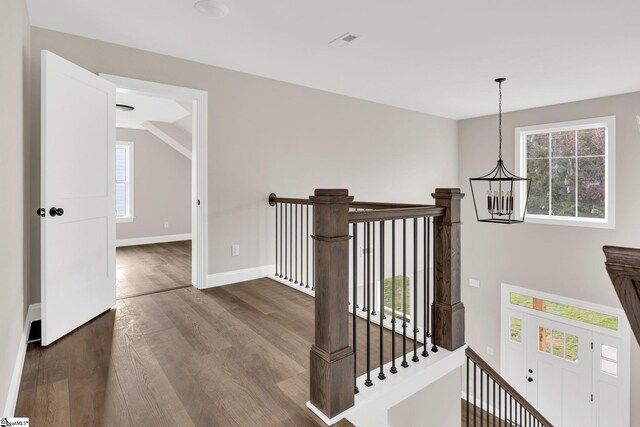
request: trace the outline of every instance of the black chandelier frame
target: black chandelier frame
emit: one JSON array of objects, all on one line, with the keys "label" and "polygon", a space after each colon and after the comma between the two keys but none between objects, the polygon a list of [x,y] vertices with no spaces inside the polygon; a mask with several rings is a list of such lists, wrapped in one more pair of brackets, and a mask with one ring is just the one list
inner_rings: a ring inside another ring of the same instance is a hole
[{"label": "black chandelier frame", "polygon": [[[469,178],[476,216],[478,222],[483,222],[507,224],[523,223],[525,219],[531,185],[531,178],[526,178],[518,176],[508,170],[504,165],[502,158],[502,83],[507,79],[503,78],[495,79],[499,86],[499,155],[497,163],[494,169],[487,174],[479,177]],[[485,188],[488,183],[487,202],[487,210],[490,216],[481,218],[479,214],[478,205],[474,188],[474,181],[478,186],[481,182]],[[515,209],[514,203],[516,200],[514,190],[525,188],[527,192],[523,195],[525,200],[521,219],[516,219],[514,215]]]}]

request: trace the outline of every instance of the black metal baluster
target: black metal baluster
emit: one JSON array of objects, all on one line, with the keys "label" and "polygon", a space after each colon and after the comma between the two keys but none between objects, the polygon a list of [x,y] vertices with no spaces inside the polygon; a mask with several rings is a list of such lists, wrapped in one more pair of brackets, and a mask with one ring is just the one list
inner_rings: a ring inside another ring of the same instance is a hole
[{"label": "black metal baluster", "polygon": [[510,394],[509,396],[510,403],[509,406],[509,412],[510,414],[509,419],[510,423],[514,424],[513,423],[513,414],[514,410],[513,405],[513,398]]},{"label": "black metal baluster", "polygon": [[474,427],[477,425],[477,420],[476,416],[477,408],[477,395],[476,386],[477,382],[476,377],[477,366],[475,362],[474,362],[473,383],[473,412],[474,424],[473,422]]},{"label": "black metal baluster", "polygon": [[295,204],[295,221],[294,219],[295,224],[294,226],[295,232],[294,243],[295,241],[294,254],[294,264],[295,268],[294,269],[295,279],[294,284],[298,284],[298,241],[297,237],[298,233],[298,204]]},{"label": "black metal baluster", "polygon": [[493,397],[492,401],[493,407],[493,426],[495,427],[496,421],[496,383],[494,379],[493,382]]},{"label": "black metal baluster", "polygon": [[402,293],[403,315],[403,356],[403,360],[401,366],[405,368],[408,367],[406,356],[407,351],[406,348],[406,338],[407,318],[406,295],[406,219],[403,219],[403,264],[402,287]]},{"label": "black metal baluster", "polygon": [[306,234],[305,232],[306,238],[306,256],[307,254],[306,261],[306,288],[309,288],[309,234],[309,205],[306,205]]},{"label": "black metal baluster", "polygon": [[499,425],[503,424],[502,423],[502,388],[500,385],[498,388],[498,411]]},{"label": "black metal baluster", "polygon": [[[370,336],[371,314],[370,310],[367,310],[367,359],[366,361],[367,377],[364,384],[368,387],[372,386],[372,382],[370,376]],[[366,281],[367,295],[367,304],[370,308],[370,294],[371,296],[370,287],[371,283],[370,281],[371,277],[369,268],[370,260],[367,263]],[[366,223],[366,236],[365,236],[367,243],[366,245],[368,249],[370,246],[370,223]],[[370,253],[367,253],[366,259],[370,256]]]},{"label": "black metal baluster", "polygon": [[436,274],[437,270],[437,252],[436,248],[437,236],[437,225],[435,219],[433,221],[433,275],[434,297],[432,317],[432,352],[437,352],[438,350],[437,346],[435,342],[436,332],[437,327],[436,304],[436,296],[437,278]]},{"label": "black metal baluster", "polygon": [[276,203],[275,208],[275,276],[278,276],[278,207]]},{"label": "black metal baluster", "polygon": [[288,274],[288,263],[287,265],[288,257],[287,251],[288,247],[287,245],[288,243],[288,213],[287,204],[285,204],[284,207],[284,211],[285,222],[284,226],[285,230],[284,253],[284,265],[285,269],[284,280],[288,280],[289,279]]},{"label": "black metal baluster", "polygon": [[392,332],[391,336],[392,346],[392,365],[389,371],[393,374],[397,373],[397,369],[395,363],[396,345],[396,335],[395,331],[396,321],[396,315],[395,284],[396,279],[395,274],[395,268],[396,264],[395,255],[396,240],[395,227],[396,221],[392,219],[392,287],[392,317],[391,321],[392,325]]},{"label": "black metal baluster", "polygon": [[483,384],[484,372],[482,368],[480,368],[480,426],[483,427],[483,419],[484,421],[483,412]]},{"label": "black metal baluster", "polygon": [[353,284],[352,307],[352,339],[353,343],[354,365],[354,393],[356,394],[359,392],[356,381],[357,377],[357,334],[356,321],[357,317],[356,313],[357,303],[356,305],[357,297],[357,228],[358,224],[354,222],[352,227],[353,231]]},{"label": "black metal baluster", "polygon": [[[363,222],[363,232],[365,236],[363,240],[364,240],[363,251],[363,264],[364,272],[363,278],[368,277],[369,267],[368,255],[370,250],[368,243],[368,224]],[[368,309],[367,303],[368,299],[368,289],[366,280],[363,289],[363,306],[362,311],[367,311]]]},{"label": "black metal baluster", "polygon": [[429,356],[427,348],[428,327],[429,311],[427,296],[429,289],[429,239],[428,241],[429,235],[428,231],[429,225],[429,218],[425,216],[423,223],[423,300],[423,347],[422,356],[427,357]]},{"label": "black metal baluster", "polygon": [[373,244],[372,251],[372,304],[371,308],[372,312],[371,315],[374,316],[376,315],[376,291],[375,293],[376,287],[376,274],[375,251],[375,245],[376,239],[375,226],[375,222],[372,222],[372,227],[371,225],[373,235],[372,240]]},{"label": "black metal baluster", "polygon": [[489,413],[490,393],[490,377],[488,372],[487,371],[486,390],[486,394],[487,400],[486,404],[487,410],[487,427],[489,427],[489,421],[490,423],[489,417],[490,413]]},{"label": "black metal baluster", "polygon": [[[469,402],[470,398],[469,393],[469,388],[470,378],[469,376],[470,372],[469,365],[470,365],[469,361],[469,357],[467,355],[466,360],[466,426],[469,427],[469,420],[470,422],[469,413]],[[425,347],[426,345],[426,340],[425,342]]]},{"label": "black metal baluster", "polygon": [[[426,264],[427,262],[427,298],[426,309],[427,327],[425,328],[425,332],[427,337],[431,337],[430,326],[430,316],[431,294],[431,268],[431,248],[433,245],[433,250],[435,255],[435,242],[432,246],[431,241],[431,227],[433,223],[434,225],[434,220],[430,218],[426,218],[427,237],[426,241],[427,249]],[[434,278],[433,282],[435,286],[435,260],[434,262],[434,274]],[[426,338],[425,340],[425,349],[426,347]]]},{"label": "black metal baluster", "polygon": [[290,204],[290,210],[289,214],[290,218],[290,229],[289,236],[290,240],[289,245],[289,281],[293,283],[293,220],[293,204]]},{"label": "black metal baluster", "polygon": [[380,320],[379,332],[380,334],[379,347],[380,369],[378,376],[379,380],[384,380],[386,377],[383,370],[384,364],[384,357],[383,352],[384,348],[383,344],[384,328],[383,322],[384,308],[384,284],[383,280],[384,276],[384,266],[385,260],[384,256],[385,248],[385,234],[384,221],[380,221],[380,251],[379,249],[380,257],[380,282],[379,293],[380,291],[379,300],[380,306],[379,310]]},{"label": "black metal baluster", "polygon": [[417,344],[418,324],[417,316],[418,312],[418,288],[417,284],[418,278],[418,219],[414,217],[413,224],[413,257],[414,269],[413,292],[414,308],[412,313],[413,317],[413,353],[412,361],[417,362],[420,360],[417,354]]},{"label": "black metal baluster", "polygon": [[523,408],[521,404],[519,405],[520,407],[520,417],[518,421],[519,421],[520,425],[522,425],[523,415]]},{"label": "black metal baluster", "polygon": [[279,202],[280,210],[280,271],[279,278],[283,277],[282,273],[283,271],[283,211],[283,204]]},{"label": "black metal baluster", "polygon": [[[314,291],[315,289],[315,244],[312,242],[312,278],[311,290]],[[314,236],[315,234],[315,208],[312,204],[311,211],[312,209],[312,225],[313,223],[312,232]]]},{"label": "black metal baluster", "polygon": [[304,274],[304,232],[303,234],[304,226],[304,216],[303,214],[304,206],[300,204],[300,286],[304,286],[304,280],[303,282]]}]

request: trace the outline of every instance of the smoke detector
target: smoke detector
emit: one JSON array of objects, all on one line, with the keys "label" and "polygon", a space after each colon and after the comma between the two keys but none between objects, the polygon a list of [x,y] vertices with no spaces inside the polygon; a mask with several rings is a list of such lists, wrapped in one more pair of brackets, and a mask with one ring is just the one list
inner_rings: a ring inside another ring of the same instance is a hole
[{"label": "smoke detector", "polygon": [[339,47],[344,46],[354,41],[360,37],[350,32],[347,32],[336,38],[332,40],[328,43],[330,46]]},{"label": "smoke detector", "polygon": [[229,12],[229,8],[223,3],[217,0],[199,0],[194,4],[194,8],[199,12],[205,15],[217,18],[221,18],[227,16]]}]

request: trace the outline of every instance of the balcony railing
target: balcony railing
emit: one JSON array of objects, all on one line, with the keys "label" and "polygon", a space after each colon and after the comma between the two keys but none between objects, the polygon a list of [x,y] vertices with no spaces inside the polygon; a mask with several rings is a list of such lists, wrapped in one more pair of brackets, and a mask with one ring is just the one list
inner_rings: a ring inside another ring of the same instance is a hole
[{"label": "balcony railing", "polygon": [[[407,369],[441,347],[452,351],[464,345],[464,307],[460,299],[460,200],[465,196],[457,189],[437,189],[433,195],[436,205],[425,205],[354,201],[347,190],[320,190],[307,199],[269,196],[269,204],[275,208],[275,239],[276,267],[273,278],[315,296],[315,342],[311,349],[310,363],[311,403],[327,417],[331,418],[353,406],[359,360],[364,359],[366,377],[365,386],[370,387],[403,369]],[[362,350],[360,339],[365,340],[364,357],[355,358],[356,352]],[[391,363],[385,373],[385,358],[391,350]],[[353,377],[351,384],[344,380]]]}]

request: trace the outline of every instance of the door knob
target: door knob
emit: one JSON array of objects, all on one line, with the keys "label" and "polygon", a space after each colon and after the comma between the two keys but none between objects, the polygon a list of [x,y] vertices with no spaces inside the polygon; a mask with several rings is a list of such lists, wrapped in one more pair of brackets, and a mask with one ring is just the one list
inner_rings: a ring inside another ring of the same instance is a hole
[{"label": "door knob", "polygon": [[61,208],[57,208],[53,207],[49,210],[50,216],[54,217],[57,216],[61,216],[64,214],[64,210]]},{"label": "door knob", "polygon": [[533,378],[531,377],[527,377],[527,381],[529,382],[533,382]]},{"label": "door knob", "polygon": [[37,215],[41,217],[45,217],[46,211],[44,208],[38,208],[36,214],[37,212]]}]

